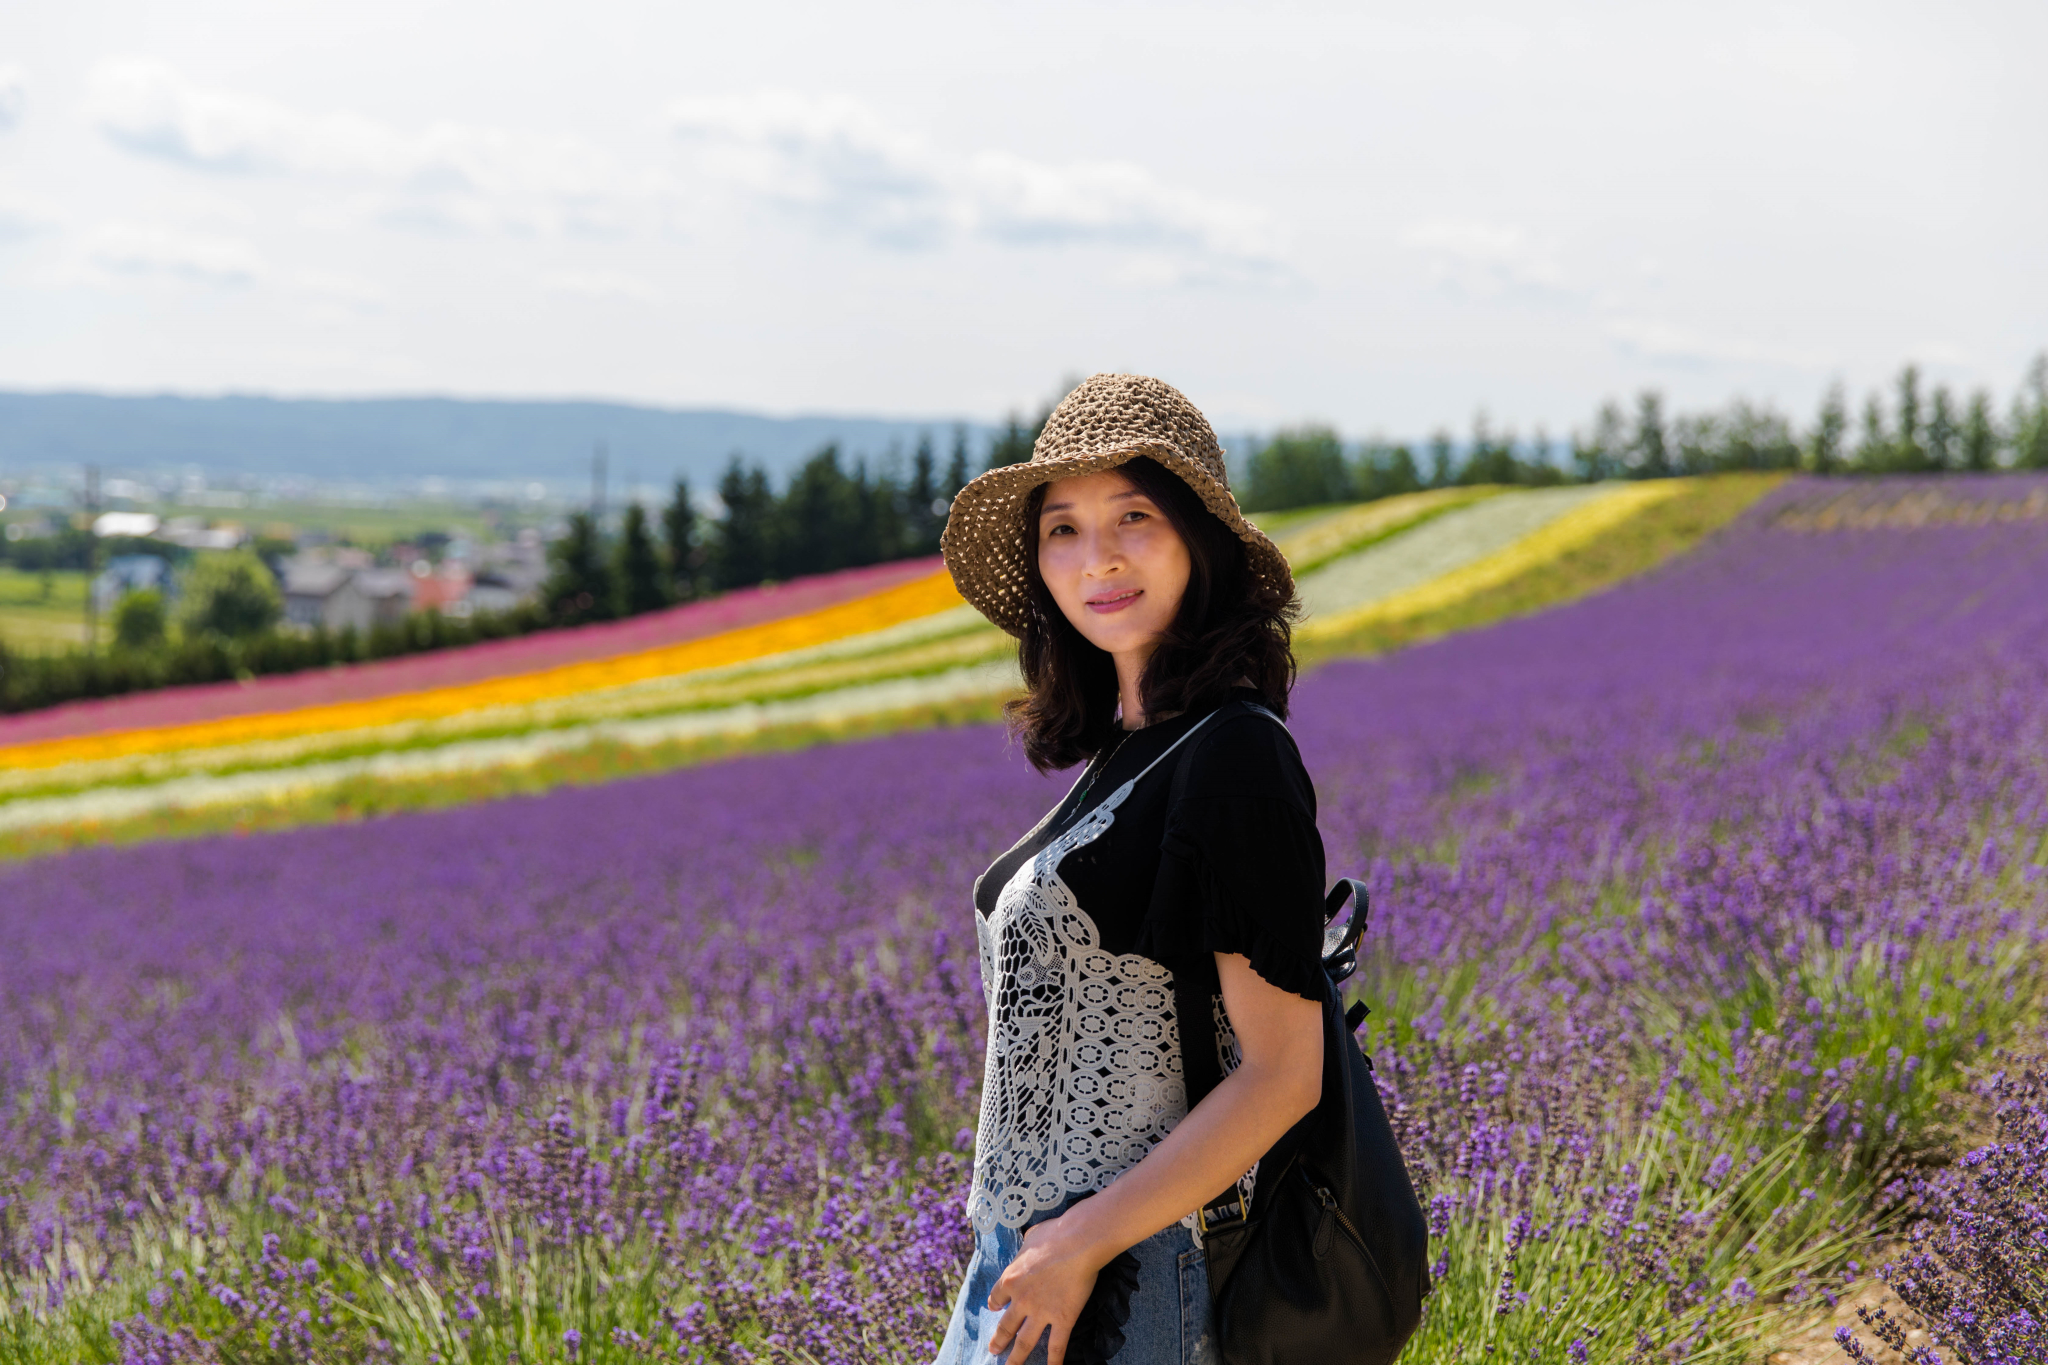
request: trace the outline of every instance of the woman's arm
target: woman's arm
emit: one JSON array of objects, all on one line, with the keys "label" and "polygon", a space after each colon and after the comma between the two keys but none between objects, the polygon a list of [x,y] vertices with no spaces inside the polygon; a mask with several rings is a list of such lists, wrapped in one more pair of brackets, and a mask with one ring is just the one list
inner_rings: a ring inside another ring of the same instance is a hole
[{"label": "woman's arm", "polygon": [[1156,1148],[1104,1191],[1026,1232],[1020,1253],[997,1282],[988,1300],[991,1308],[1008,1306],[988,1346],[993,1355],[1010,1350],[1010,1365],[1020,1365],[1050,1325],[1049,1365],[1061,1365],[1069,1335],[1101,1268],[1121,1252],[1171,1224],[1229,1187],[1319,1101],[1323,1060],[1322,1005],[1270,984],[1252,970],[1244,955],[1218,953],[1216,959],[1225,1003],[1243,1060]]}]

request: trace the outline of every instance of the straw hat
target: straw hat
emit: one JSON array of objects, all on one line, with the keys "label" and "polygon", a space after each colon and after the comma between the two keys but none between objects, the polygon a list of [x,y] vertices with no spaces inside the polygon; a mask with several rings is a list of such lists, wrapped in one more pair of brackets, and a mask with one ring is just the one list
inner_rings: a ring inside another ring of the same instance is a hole
[{"label": "straw hat", "polygon": [[1021,637],[1032,619],[1027,557],[1035,554],[1036,528],[1025,525],[1024,512],[1031,489],[1053,480],[1104,471],[1142,454],[1178,475],[1245,544],[1249,570],[1255,578],[1291,598],[1294,584],[1285,557],[1264,534],[1245,520],[1228,486],[1223,452],[1208,421],[1181,392],[1160,380],[1138,375],[1099,372],[1074,389],[1050,415],[1028,462],[989,470],[967,484],[954,499],[942,541],[945,562],[961,595],[998,627]]}]

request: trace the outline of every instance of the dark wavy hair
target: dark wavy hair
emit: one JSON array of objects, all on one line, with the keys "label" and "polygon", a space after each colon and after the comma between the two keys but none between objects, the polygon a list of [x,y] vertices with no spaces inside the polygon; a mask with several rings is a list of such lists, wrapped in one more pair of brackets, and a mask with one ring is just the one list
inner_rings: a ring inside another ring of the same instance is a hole
[{"label": "dark wavy hair", "polygon": [[[1290,631],[1300,609],[1296,598],[1256,579],[1249,570],[1243,540],[1208,508],[1184,479],[1142,455],[1116,467],[1163,512],[1189,550],[1190,576],[1177,613],[1147,663],[1139,685],[1147,718],[1211,708],[1228,699],[1231,688],[1247,682],[1276,713],[1284,717],[1296,670]],[[1028,694],[1005,705],[1006,718],[1032,764],[1041,772],[1065,768],[1093,757],[1108,743],[1116,723],[1118,688],[1112,656],[1086,640],[1055,603],[1040,576],[1035,551],[1026,556],[1033,617],[1019,643],[1019,660]],[[1034,542],[1048,484],[1031,492],[1024,511],[1025,532]]]}]

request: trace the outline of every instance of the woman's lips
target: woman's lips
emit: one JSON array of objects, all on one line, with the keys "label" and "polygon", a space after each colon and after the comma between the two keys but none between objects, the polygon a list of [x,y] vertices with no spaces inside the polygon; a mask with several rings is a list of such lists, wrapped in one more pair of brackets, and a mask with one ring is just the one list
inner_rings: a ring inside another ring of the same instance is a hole
[{"label": "woman's lips", "polygon": [[1142,594],[1142,590],[1132,589],[1088,599],[1085,604],[1090,610],[1099,614],[1106,614],[1120,611],[1132,605]]}]

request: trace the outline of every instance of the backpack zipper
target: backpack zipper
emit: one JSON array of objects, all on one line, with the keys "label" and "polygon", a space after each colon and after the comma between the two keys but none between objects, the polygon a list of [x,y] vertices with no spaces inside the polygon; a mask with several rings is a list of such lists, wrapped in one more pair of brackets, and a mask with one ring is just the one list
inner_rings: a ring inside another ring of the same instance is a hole
[{"label": "backpack zipper", "polygon": [[[1341,1208],[1329,1189],[1311,1182],[1313,1188],[1326,1213],[1333,1214],[1337,1222],[1377,1271],[1376,1262],[1362,1237]],[[1304,1172],[1304,1179],[1309,1179]]]}]

